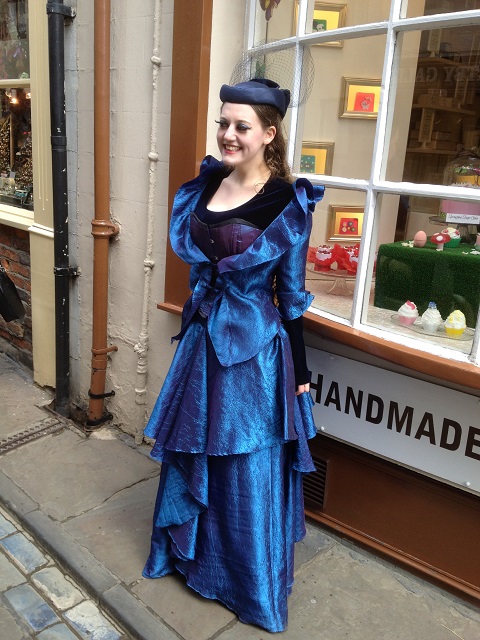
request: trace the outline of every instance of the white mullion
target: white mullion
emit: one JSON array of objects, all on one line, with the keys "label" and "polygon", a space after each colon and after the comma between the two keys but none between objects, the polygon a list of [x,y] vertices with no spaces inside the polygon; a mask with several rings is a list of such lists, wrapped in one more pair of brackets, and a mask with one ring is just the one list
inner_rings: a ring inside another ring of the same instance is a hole
[{"label": "white mullion", "polygon": [[[371,174],[374,183],[380,180],[380,176],[384,174],[387,155],[386,147],[389,143],[390,139],[393,116],[393,108],[395,101],[399,71],[399,55],[395,56],[397,35],[390,22],[390,27],[387,34],[380,99],[374,144]],[[391,109],[388,108],[392,105]]]},{"label": "white mullion", "polygon": [[479,196],[477,187],[459,187],[448,185],[439,185],[421,184],[406,182],[378,181],[378,182],[373,181],[373,185],[376,190],[383,193],[389,193],[399,195],[412,195],[426,197],[432,197],[444,199],[453,199],[468,202],[478,202]]},{"label": "white mullion", "polygon": [[257,5],[258,4],[256,0],[247,0],[246,27],[246,47],[247,51],[254,47],[255,37],[256,9]]},{"label": "white mullion", "polygon": [[477,318],[476,327],[472,346],[470,354],[471,360],[474,364],[480,365],[480,329],[479,331],[480,323],[480,309]]},{"label": "white mullion", "polygon": [[386,21],[375,23],[369,23],[361,25],[356,25],[320,32],[309,33],[302,37],[302,41],[306,44],[319,44],[333,40],[341,40],[380,35],[387,33],[388,27],[388,22]]},{"label": "white mullion", "polygon": [[401,31],[426,30],[467,25],[478,24],[480,17],[480,10],[476,9],[463,12],[455,12],[399,19],[392,22],[392,25],[395,30]]},{"label": "white mullion", "polygon": [[308,4],[309,4],[308,0],[299,0],[298,19],[298,26],[297,33],[300,38],[304,38],[306,34],[305,30],[306,26],[307,18]]},{"label": "white mullion", "polygon": [[314,175],[309,173],[297,173],[298,177],[305,178],[315,184],[320,184],[329,187],[350,190],[367,191],[369,185],[368,181],[360,179],[351,179],[334,176],[330,176],[319,174]]},{"label": "white mullion", "polygon": [[358,265],[353,298],[351,316],[352,326],[357,329],[361,328],[363,315],[364,303],[366,296],[366,292],[370,291],[372,278],[374,257],[375,253],[373,248],[376,241],[378,225],[378,215],[375,214],[377,203],[377,195],[371,187],[367,192],[364,210],[364,216],[358,261]]}]

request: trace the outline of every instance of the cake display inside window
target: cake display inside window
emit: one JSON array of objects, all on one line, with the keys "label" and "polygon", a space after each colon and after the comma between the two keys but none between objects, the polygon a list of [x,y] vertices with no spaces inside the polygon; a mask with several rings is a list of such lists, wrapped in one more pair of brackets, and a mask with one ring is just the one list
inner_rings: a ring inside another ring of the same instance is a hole
[{"label": "cake display inside window", "polygon": [[31,117],[30,66],[28,39],[28,0],[0,0],[0,179],[0,206],[7,205],[33,209],[33,181]]}]

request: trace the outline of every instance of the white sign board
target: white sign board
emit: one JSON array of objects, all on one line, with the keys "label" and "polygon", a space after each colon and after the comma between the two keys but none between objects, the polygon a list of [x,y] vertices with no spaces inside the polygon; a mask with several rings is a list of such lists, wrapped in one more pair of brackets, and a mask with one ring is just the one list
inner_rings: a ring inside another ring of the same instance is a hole
[{"label": "white sign board", "polygon": [[449,222],[463,224],[480,224],[480,215],[467,214],[453,213],[446,213],[446,221]]},{"label": "white sign board", "polygon": [[317,430],[348,443],[469,490],[480,494],[480,399],[476,397],[308,347],[308,364],[312,371],[312,396],[315,401],[314,414]]}]

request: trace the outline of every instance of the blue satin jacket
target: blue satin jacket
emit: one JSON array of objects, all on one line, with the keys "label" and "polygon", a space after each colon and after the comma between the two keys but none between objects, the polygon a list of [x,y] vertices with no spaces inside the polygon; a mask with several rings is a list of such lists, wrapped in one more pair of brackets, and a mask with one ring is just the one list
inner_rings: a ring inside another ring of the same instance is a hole
[{"label": "blue satin jacket", "polygon": [[[190,231],[190,220],[203,190],[213,173],[221,170],[222,164],[209,155],[202,162],[199,176],[181,187],[175,196],[170,227],[170,239],[173,250],[182,260],[191,265],[190,278],[191,295],[184,306],[181,331],[174,339],[181,339],[202,302],[208,299],[210,308],[207,321],[207,329],[219,361],[224,367],[246,361],[258,354],[279,331],[282,319],[291,320],[303,314],[310,305],[313,297],[305,288],[305,267],[313,213],[316,203],[323,197],[324,187],[314,186],[306,179],[298,179],[292,186],[292,200],[279,215],[243,253],[226,257],[214,265],[193,242]],[[272,283],[275,276],[278,307],[273,302]]]}]

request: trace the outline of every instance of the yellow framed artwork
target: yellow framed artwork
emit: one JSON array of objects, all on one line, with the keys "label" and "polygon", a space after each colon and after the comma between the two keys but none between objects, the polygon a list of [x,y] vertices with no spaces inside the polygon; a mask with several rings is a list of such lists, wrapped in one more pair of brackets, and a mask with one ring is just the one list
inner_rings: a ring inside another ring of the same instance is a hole
[{"label": "yellow framed artwork", "polygon": [[[322,2],[315,1],[311,25],[307,26],[306,32],[309,33],[328,31],[346,26],[347,5]],[[313,46],[326,46],[343,47],[343,41],[329,41],[331,42],[319,43]],[[294,19],[294,32],[296,33],[298,18],[298,8],[299,2],[296,0],[295,4]]]},{"label": "yellow framed artwork", "polygon": [[332,242],[358,242],[361,238],[363,224],[364,210],[362,207],[350,206],[330,205],[329,209],[330,237],[327,239]]},{"label": "yellow framed artwork", "polygon": [[350,118],[375,119],[377,118],[380,99],[381,81],[380,79],[342,77],[342,83],[340,109],[339,117]]},{"label": "yellow framed artwork", "polygon": [[310,173],[327,175],[331,175],[333,162],[334,143],[326,142],[303,142],[302,145],[300,163],[300,173]]}]

